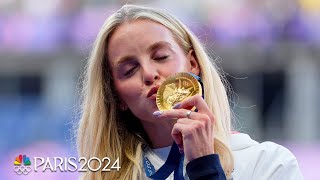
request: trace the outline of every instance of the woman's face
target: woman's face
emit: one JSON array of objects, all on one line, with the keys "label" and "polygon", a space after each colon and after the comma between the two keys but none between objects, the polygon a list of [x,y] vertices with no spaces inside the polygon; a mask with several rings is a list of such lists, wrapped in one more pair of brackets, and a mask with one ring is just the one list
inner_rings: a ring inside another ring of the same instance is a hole
[{"label": "woman's face", "polygon": [[109,63],[111,67],[115,88],[123,105],[128,107],[136,117],[143,121],[155,122],[156,118],[151,114],[158,109],[156,103],[156,92],[163,81],[169,76],[179,72],[191,72],[195,74],[199,74],[199,69],[198,64],[191,50],[187,55],[176,41],[171,31],[161,24],[148,20],[136,20],[136,21],[125,23],[119,26],[114,32],[109,40],[108,48],[107,50]]}]

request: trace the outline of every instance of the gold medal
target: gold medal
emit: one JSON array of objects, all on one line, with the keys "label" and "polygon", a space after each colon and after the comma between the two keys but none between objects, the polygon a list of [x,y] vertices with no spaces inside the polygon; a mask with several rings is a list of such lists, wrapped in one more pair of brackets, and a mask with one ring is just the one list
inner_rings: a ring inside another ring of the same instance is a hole
[{"label": "gold medal", "polygon": [[188,73],[182,72],[178,73],[176,73],[176,74],[167,78],[158,89],[156,99],[156,103],[159,110],[167,110],[172,109],[173,106],[179,102],[180,102],[188,97],[194,96],[194,95],[198,94],[202,95],[202,89],[201,85],[197,80],[197,79]]}]

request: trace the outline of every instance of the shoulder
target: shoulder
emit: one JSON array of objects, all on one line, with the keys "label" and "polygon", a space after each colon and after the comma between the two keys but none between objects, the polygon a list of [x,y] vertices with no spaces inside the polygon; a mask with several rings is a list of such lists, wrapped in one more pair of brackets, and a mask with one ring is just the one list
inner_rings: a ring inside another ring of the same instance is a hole
[{"label": "shoulder", "polygon": [[278,144],[271,142],[267,142],[259,143],[253,140],[246,134],[239,133],[231,135],[231,147],[235,160],[235,164],[234,177],[242,177],[238,179],[250,178],[269,179],[303,179],[296,159],[294,155],[286,148]]}]

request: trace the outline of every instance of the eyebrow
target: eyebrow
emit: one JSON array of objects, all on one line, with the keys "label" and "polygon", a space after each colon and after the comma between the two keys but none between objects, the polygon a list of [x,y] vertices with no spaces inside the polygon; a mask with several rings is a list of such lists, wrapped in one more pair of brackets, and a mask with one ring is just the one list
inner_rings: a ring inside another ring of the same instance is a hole
[{"label": "eyebrow", "polygon": [[[161,41],[157,42],[148,47],[147,50],[149,52],[151,52],[159,48],[165,47],[169,47],[169,48],[172,52],[172,45],[168,42],[164,41]],[[115,67],[118,67],[123,64],[127,62],[136,58],[134,55],[127,55],[122,57],[121,57],[119,61],[117,63],[116,61]]]},{"label": "eyebrow", "polygon": [[172,49],[172,45],[168,42],[164,41],[161,41],[157,42],[148,47],[147,51],[150,52],[155,50],[156,49],[167,46],[168,47],[171,49]]},{"label": "eyebrow", "polygon": [[115,63],[115,66],[114,67],[118,68],[119,67],[123,64],[130,61],[130,60],[135,59],[135,56],[131,55],[128,55],[121,57],[119,61]]}]

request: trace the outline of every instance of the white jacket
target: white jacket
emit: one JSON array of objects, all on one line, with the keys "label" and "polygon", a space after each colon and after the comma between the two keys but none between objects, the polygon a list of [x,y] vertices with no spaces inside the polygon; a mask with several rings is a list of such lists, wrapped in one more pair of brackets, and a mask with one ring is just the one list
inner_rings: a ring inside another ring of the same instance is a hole
[{"label": "white jacket", "polygon": [[[300,180],[304,178],[301,173],[296,159],[292,153],[289,150],[282,146],[271,142],[267,142],[259,143],[253,140],[246,134],[240,133],[236,134],[232,134],[230,140],[231,149],[233,153],[234,157],[234,170],[232,174],[233,180]],[[171,147],[166,147],[164,148],[154,149],[153,152],[146,152],[146,156],[154,166],[156,170],[160,168],[164,163],[167,157]],[[148,179],[143,171],[143,177],[140,179]],[[185,167],[184,168],[185,179],[189,179],[186,174]],[[173,172],[167,179],[173,179]]]},{"label": "white jacket", "polygon": [[271,142],[267,142],[259,143],[253,140],[246,134],[239,133],[231,135],[231,147],[234,157],[234,164],[235,162],[234,171],[232,174],[234,180],[288,180],[299,180],[304,179],[302,175],[295,157],[289,150],[282,146]]}]

